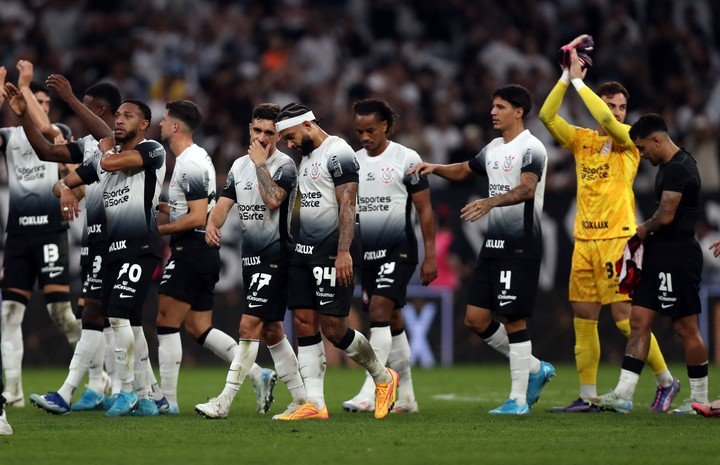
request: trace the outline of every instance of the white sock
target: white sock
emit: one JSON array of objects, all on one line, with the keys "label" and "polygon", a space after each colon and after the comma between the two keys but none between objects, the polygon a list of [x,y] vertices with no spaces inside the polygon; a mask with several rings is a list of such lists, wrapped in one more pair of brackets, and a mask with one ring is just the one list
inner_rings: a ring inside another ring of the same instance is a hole
[{"label": "white sock", "polygon": [[585,399],[597,397],[597,388],[595,384],[581,384],[580,389],[580,393],[579,395],[581,399]]},{"label": "white sock", "polygon": [[158,358],[162,392],[169,402],[175,404],[177,403],[177,389],[179,373],[183,352],[180,334],[179,332],[168,334],[158,334],[158,340],[159,344],[158,351]]},{"label": "white sock", "polygon": [[105,370],[111,378],[112,384],[111,393],[116,394],[120,392],[120,379],[115,363],[115,355],[114,351],[115,347],[115,334],[111,326],[103,329],[103,333],[105,338],[104,359]]},{"label": "white sock", "polygon": [[657,384],[664,387],[668,387],[673,383],[674,379],[670,371],[666,368],[664,371],[655,375],[656,381]]},{"label": "white sock", "polygon": [[234,359],[238,344],[233,338],[218,329],[212,328],[207,335],[203,344],[204,347],[210,350],[220,358],[231,364]]},{"label": "white sock", "polygon": [[299,371],[298,360],[289,341],[285,337],[278,343],[268,347],[275,366],[277,375],[286,385],[292,397],[293,402],[300,405],[306,402],[307,398],[306,390]]},{"label": "white sock", "polygon": [[[393,341],[390,326],[370,327],[370,337],[369,342],[375,353],[380,363],[385,367],[387,364]],[[374,399],[375,384],[370,374],[366,372],[365,381],[357,397]]]},{"label": "white sock", "polygon": [[350,358],[365,368],[376,384],[379,383],[385,383],[390,381],[390,375],[383,363],[381,363],[367,339],[362,334],[354,330],[350,330],[354,332],[353,340],[345,351]]},{"label": "white sock", "polygon": [[400,333],[392,337],[392,346],[389,355],[387,365],[398,373],[400,381],[398,387],[398,396],[397,398],[399,403],[408,405],[415,402],[415,397],[411,373],[411,356],[410,347],[405,330]]},{"label": "white sock", "polygon": [[307,346],[298,346],[298,356],[299,370],[305,385],[308,401],[312,402],[314,406],[320,410],[325,409],[324,390],[324,377],[326,369],[326,363],[325,350],[322,341],[315,344]]},{"label": "white sock", "polygon": [[517,404],[521,405],[527,402],[526,396],[528,383],[530,359],[532,351],[532,345],[530,340],[509,344],[509,354],[511,381],[511,386],[510,399],[515,399]]},{"label": "white sock", "polygon": [[622,398],[628,400],[632,400],[636,386],[638,382],[640,375],[629,370],[621,369],[619,381],[614,391]]},{"label": "white sock", "polygon": [[160,387],[155,375],[149,356],[146,362],[146,367],[149,385],[150,385],[151,398],[154,400],[158,400],[163,399],[164,395]]},{"label": "white sock", "polygon": [[691,392],[690,397],[692,401],[702,403],[708,403],[708,376],[700,378],[689,378],[690,388]]},{"label": "white sock", "polygon": [[[77,343],[69,367],[69,371],[66,379],[62,387],[58,390],[58,394],[70,405],[72,396],[88,370],[93,358],[97,351],[98,346],[104,344],[104,339],[101,331],[91,330],[82,330],[80,339]],[[101,389],[95,392],[102,392],[102,387]]]},{"label": "white sock", "polygon": [[82,329],[77,320],[72,309],[72,304],[68,301],[57,302],[49,303],[46,305],[51,319],[57,328],[64,333],[70,344],[74,344],[79,340]]},{"label": "white sock", "polygon": [[109,318],[110,323],[115,335],[115,365],[120,379],[122,392],[132,392],[135,378],[135,336],[132,328],[129,319],[119,318]]},{"label": "white sock", "polygon": [[496,331],[489,337],[484,340],[487,344],[498,352],[508,358],[510,349],[509,342],[505,326],[501,323]]},{"label": "white sock", "polygon": [[239,349],[236,356],[231,363],[226,379],[226,384],[220,396],[232,402],[247,374],[250,368],[254,364],[259,348],[259,340],[255,339],[240,339],[238,343]]},{"label": "white sock", "polygon": [[22,330],[21,326],[26,307],[26,305],[16,301],[7,300],[2,302],[0,313],[2,318],[0,335],[2,358],[2,365],[6,381],[5,388],[5,392],[16,394],[21,394],[23,390],[21,377],[22,373],[22,361],[24,350]]},{"label": "white sock", "polygon": [[[103,368],[105,349],[105,338],[102,331],[94,331],[98,336],[92,348],[92,356],[88,368],[88,382],[87,387],[97,393],[104,395],[105,386],[105,382],[103,378]],[[86,330],[83,329],[81,335],[81,340]]]},{"label": "white sock", "polygon": [[135,380],[134,387],[139,399],[150,397],[151,389],[149,366],[149,352],[147,343],[142,326],[133,326],[132,329],[135,339]]}]

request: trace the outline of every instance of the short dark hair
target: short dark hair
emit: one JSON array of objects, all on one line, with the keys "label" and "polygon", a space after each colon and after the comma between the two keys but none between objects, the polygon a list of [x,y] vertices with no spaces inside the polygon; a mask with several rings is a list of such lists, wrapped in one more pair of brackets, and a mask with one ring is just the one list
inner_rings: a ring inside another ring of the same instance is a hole
[{"label": "short dark hair", "polygon": [[262,103],[255,106],[252,112],[252,120],[259,119],[267,120],[276,121],[280,112],[280,106],[276,104],[272,103]]},{"label": "short dark hair", "polygon": [[509,84],[501,87],[495,90],[492,95],[493,99],[497,97],[501,98],[505,100],[515,107],[523,109],[523,119],[526,117],[532,108],[532,104],[529,91],[523,86],[515,84]]},{"label": "short dark hair", "polygon": [[194,102],[187,100],[179,100],[166,103],[166,108],[170,116],[176,118],[184,123],[193,131],[199,126],[202,120],[202,115],[199,106]]},{"label": "short dark hair", "polygon": [[629,93],[627,89],[620,83],[616,81],[610,81],[601,84],[597,89],[597,93],[600,97],[605,96],[610,96],[618,94],[622,94],[629,101]]},{"label": "short dark hair", "polygon": [[93,85],[86,90],[85,95],[101,100],[108,104],[111,113],[115,113],[122,100],[121,92],[117,86],[109,82],[101,82]]},{"label": "short dark hair", "polygon": [[149,120],[147,121],[152,121],[152,113],[150,107],[144,102],[140,100],[136,99],[126,99],[120,104],[129,103],[134,104],[138,106],[143,114],[144,119]]},{"label": "short dark hair", "polygon": [[29,86],[32,93],[34,94],[38,92],[43,92],[49,95],[50,95],[50,92],[48,87],[44,83],[37,81],[31,81]]},{"label": "short dark hair", "polygon": [[280,121],[302,115],[310,111],[311,111],[306,105],[298,103],[289,103],[281,108],[276,121]]},{"label": "short dark hair", "polygon": [[394,109],[384,99],[374,98],[369,98],[354,102],[352,108],[356,116],[359,115],[367,115],[376,114],[381,121],[385,121],[387,124],[387,132],[390,133],[394,123],[397,119],[398,116]]},{"label": "short dark hair", "polygon": [[658,114],[652,113],[643,116],[631,126],[629,133],[630,139],[634,141],[638,139],[645,138],[656,132],[668,132],[668,127],[666,121]]}]

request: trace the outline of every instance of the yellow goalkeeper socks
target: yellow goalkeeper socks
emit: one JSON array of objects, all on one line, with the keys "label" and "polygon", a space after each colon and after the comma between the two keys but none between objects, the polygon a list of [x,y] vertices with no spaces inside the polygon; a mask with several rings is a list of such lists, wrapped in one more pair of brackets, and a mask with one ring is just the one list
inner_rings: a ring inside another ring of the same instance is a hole
[{"label": "yellow goalkeeper socks", "polygon": [[581,386],[581,397],[592,396],[592,392],[595,388],[600,357],[600,342],[597,328],[598,322],[595,320],[584,319],[575,317],[573,320],[575,333],[575,358]]}]

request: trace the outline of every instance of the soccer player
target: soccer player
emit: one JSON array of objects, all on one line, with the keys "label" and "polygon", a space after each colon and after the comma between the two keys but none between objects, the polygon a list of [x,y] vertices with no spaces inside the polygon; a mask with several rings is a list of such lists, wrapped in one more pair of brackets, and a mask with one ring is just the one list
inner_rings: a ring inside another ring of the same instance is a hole
[{"label": "soccer player", "polygon": [[[151,121],[151,110],[145,103],[137,100],[124,100],[115,114],[114,138],[104,138],[99,142],[95,157],[55,184],[52,192],[60,197],[63,212],[69,221],[77,214],[77,199],[69,190],[81,185],[99,182],[102,187],[103,203],[106,215],[108,248],[101,289],[103,304],[115,335],[116,368],[121,380],[121,392],[105,415],[111,417],[125,415],[137,407],[136,415],[158,415],[158,408],[150,397],[151,381],[148,365],[148,349],[142,326],[142,306],[148,291],[152,274],[160,260],[161,242],[154,214],[165,172],[165,150],[160,143],[144,138]],[[119,153],[115,145],[116,140],[119,148]]]},{"label": "soccer player", "polygon": [[[532,107],[528,90],[518,85],[507,85],[494,90],[491,114],[493,126],[502,136],[493,140],[468,162],[440,165],[423,162],[414,166],[407,174],[434,174],[455,182],[464,181],[477,174],[489,177],[489,197],[471,202],[461,210],[461,220],[475,221],[488,214],[488,229],[471,283],[465,319],[466,324],[490,346],[510,359],[511,391],[508,400],[496,409],[490,410],[490,414],[529,414],[531,406],[538,401],[542,387],[556,374],[553,366],[534,357],[526,320],[532,314],[537,288],[542,250],[542,238],[540,218],[542,213],[547,157],[545,147],[524,127],[524,120]],[[493,312],[505,318],[504,324],[493,318]]]},{"label": "soccer player", "polygon": [[320,329],[330,342],[367,370],[375,381],[375,418],[384,418],[392,407],[397,395],[398,375],[394,370],[385,368],[376,355],[372,347],[362,334],[347,327],[346,321],[349,311],[353,290],[353,261],[350,250],[355,228],[355,216],[359,166],[353,150],[342,138],[329,135],[317,124],[314,114],[303,104],[291,103],[282,108],[275,129],[291,148],[303,155],[298,172],[301,200],[299,213],[300,229],[291,262],[288,307],[294,311],[294,320],[298,343],[298,358],[309,401],[308,408],[296,413],[306,418],[329,419],[323,387],[326,364]]},{"label": "soccer player", "polygon": [[[619,82],[608,82],[599,86],[597,95],[582,82],[585,72],[574,48],[571,53],[571,67],[563,67],[563,74],[548,96],[538,115],[556,141],[573,153],[576,161],[577,185],[577,212],[574,229],[575,243],[570,274],[569,297],[574,316],[575,358],[580,380],[579,397],[567,406],[550,409],[556,413],[586,413],[598,410],[583,399],[597,396],[596,381],[600,356],[600,343],[597,326],[602,305],[609,305],[616,325],[626,337],[630,334],[630,303],[625,295],[619,293],[614,263],[622,254],[623,247],[636,228],[635,205],[633,185],[640,159],[638,151],[628,136],[629,125],[623,124],[627,113],[628,92]],[[657,391],[651,410],[665,413],[679,390],[679,382],[670,374],[655,337],[651,334],[648,362],[656,376]],[[597,130],[570,125],[557,113],[571,81],[598,125]]]},{"label": "soccer player", "polygon": [[[93,184],[85,189],[86,219],[81,250],[81,275],[83,282],[82,295],[78,302],[82,309],[82,332],[74,353],[67,379],[59,390],[42,396],[34,394],[29,397],[33,403],[52,413],[67,413],[70,409],[72,395],[88,370],[89,376],[88,386],[77,403],[72,404],[72,410],[91,410],[103,407],[105,384],[102,374],[103,362],[111,351],[105,347],[114,347],[113,338],[108,345],[107,323],[102,311],[100,294],[103,260],[107,247],[106,239],[105,214],[102,204],[102,193],[99,185]],[[81,103],[74,95],[69,82],[62,75],[51,75],[48,79],[49,84],[83,121],[90,130],[90,134],[71,143],[51,144],[42,138],[32,137],[30,141],[38,157],[44,161],[60,163],[82,163],[95,156],[99,139],[113,135],[110,126],[113,122],[115,112],[121,101],[120,91],[114,84],[100,83],[88,88]],[[20,119],[26,133],[35,132],[32,122],[26,113],[27,102],[20,94],[10,101],[11,108]],[[112,373],[114,364],[108,364]]]},{"label": "soccer player", "polygon": [[[59,203],[50,193],[52,186],[60,177],[59,165],[39,160],[29,143],[23,127],[0,128],[0,150],[4,152],[9,176],[9,211],[1,287],[3,295],[2,310],[2,350],[3,368],[6,379],[4,396],[8,406],[24,407],[24,397],[22,383],[22,360],[24,351],[21,324],[36,278],[44,293],[48,311],[53,322],[65,335],[71,345],[78,341],[81,330],[72,309],[69,293],[67,223],[60,214]],[[21,59],[17,64],[19,75],[18,83],[19,91],[25,96],[30,117],[43,135],[52,139],[59,134],[58,129],[49,123],[50,98],[47,87],[33,81],[33,64]]]},{"label": "soccer player", "polygon": [[[166,104],[166,110],[160,126],[162,139],[177,156],[169,190],[169,203],[160,203],[160,211],[169,215],[169,223],[158,226],[160,234],[171,234],[172,255],[166,265],[160,286],[157,325],[159,346],[158,353],[162,390],[170,405],[161,406],[161,412],[178,413],[177,396],[177,385],[182,352],[179,330],[183,322],[189,335],[230,364],[239,347],[230,336],[212,326],[212,310],[214,302],[214,288],[219,278],[220,264],[219,250],[208,245],[204,239],[206,219],[216,203],[215,170],[208,153],[193,142],[193,131],[199,126],[202,119],[199,107],[191,101],[176,101]],[[272,391],[276,376],[273,371],[260,368],[256,363],[252,365],[259,413],[266,413],[272,401]]]},{"label": "soccer player", "polygon": [[[419,216],[425,253],[421,269],[422,285],[427,285],[437,277],[435,254],[435,221],[431,205],[429,187],[426,176],[417,174],[407,175],[408,170],[422,161],[416,152],[389,139],[397,113],[382,99],[365,99],[353,104],[355,127],[364,148],[355,153],[359,164],[358,209],[359,233],[363,254],[361,269],[364,309],[370,313],[370,342],[380,362],[394,369],[399,375],[398,399],[392,411],[397,413],[418,412],[412,383],[410,361],[410,347],[405,333],[401,310],[406,302],[406,289],[418,262],[417,241],[411,219],[411,204],[415,206]],[[343,409],[350,411],[374,411],[374,382],[368,373],[360,392],[350,400],[343,402]]]},{"label": "soccer player", "polygon": [[676,145],[669,136],[666,121],[656,113],[642,116],[630,129],[629,135],[643,158],[650,161],[653,166],[659,166],[655,184],[655,196],[658,206],[652,217],[637,227],[636,235],[644,246],[641,280],[632,294],[631,333],[628,341],[618,384],[612,392],[589,400],[604,409],[625,413],[632,411],[632,400],[634,391],[649,352],[652,324],[657,314],[670,317],[675,333],[682,339],[690,386],[690,409],[693,403],[708,403],[708,353],[697,324],[697,315],[701,310],[699,292],[703,260],[701,249],[695,237],[695,227],[700,211],[701,184],[696,162],[690,154]]},{"label": "soccer player", "polygon": [[242,240],[243,279],[246,305],[241,318],[239,347],[232,361],[222,393],[206,403],[196,405],[195,410],[207,418],[226,418],[233,400],[250,368],[254,366],[261,337],[268,346],[279,376],[287,386],[292,396],[292,402],[284,413],[272,417],[287,420],[305,419],[299,413],[308,409],[305,387],[300,375],[297,358],[284,333],[283,322],[287,304],[288,270],[291,248],[289,226],[297,179],[295,163],[290,157],[277,149],[278,134],[274,125],[280,110],[279,105],[264,103],[254,107],[249,127],[250,141],[248,155],[241,157],[234,162],[219,200],[208,221],[206,240],[209,245],[219,248],[221,240],[220,230],[233,206],[237,204]]}]

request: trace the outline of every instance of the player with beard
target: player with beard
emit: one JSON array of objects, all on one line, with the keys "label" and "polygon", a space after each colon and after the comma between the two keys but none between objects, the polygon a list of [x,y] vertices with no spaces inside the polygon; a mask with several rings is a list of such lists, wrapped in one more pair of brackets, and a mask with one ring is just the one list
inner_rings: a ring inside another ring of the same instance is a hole
[{"label": "player with beard", "polygon": [[[188,334],[228,363],[232,362],[238,351],[238,344],[228,335],[212,326],[212,310],[214,302],[214,288],[219,278],[220,266],[219,249],[209,246],[205,241],[205,224],[216,202],[215,169],[207,152],[193,142],[193,131],[199,126],[202,119],[199,107],[191,101],[176,101],[166,104],[166,111],[160,124],[162,141],[168,144],[172,152],[177,155],[169,189],[169,203],[160,203],[160,211],[169,215],[169,223],[158,226],[160,234],[170,234],[172,254],[164,270],[159,292],[157,327],[159,345],[158,354],[162,390],[170,404],[159,407],[161,412],[178,413],[177,396],[177,385],[182,355],[182,348],[179,330],[183,323]],[[250,370],[256,392],[258,413],[266,413],[272,401],[272,391],[276,377],[275,372],[253,364]]]},{"label": "player with beard", "polygon": [[250,366],[255,364],[260,338],[267,344],[279,377],[287,386],[293,399],[286,411],[272,418],[286,420],[303,420],[301,413],[313,405],[307,405],[306,390],[299,372],[298,362],[291,345],[285,336],[283,321],[287,307],[288,269],[291,247],[289,228],[292,207],[294,203],[297,174],[294,160],[276,148],[278,135],[274,125],[280,109],[278,105],[265,103],[255,107],[249,127],[250,143],[248,154],[235,161],[228,175],[228,179],[215,208],[209,218],[206,234],[207,243],[218,248],[222,238],[220,230],[233,206],[237,205],[242,241],[243,282],[246,304],[241,317],[239,348],[227,374],[225,388],[217,397],[195,407],[196,411],[207,418],[225,418]]},{"label": "player with beard", "polygon": [[297,414],[306,418],[329,419],[323,388],[326,361],[320,330],[330,342],[367,370],[375,381],[375,417],[379,419],[385,417],[394,404],[397,392],[398,376],[394,370],[385,368],[376,355],[372,347],[362,334],[347,327],[346,321],[349,311],[353,290],[353,261],[350,250],[355,228],[355,215],[359,166],[353,150],[342,138],[329,135],[317,124],[313,112],[303,104],[291,103],[282,108],[276,124],[276,130],[289,147],[301,153],[302,159],[298,172],[301,200],[299,213],[300,229],[291,263],[288,308],[294,310],[294,320],[298,343],[298,358],[309,401],[309,408]]},{"label": "player with beard", "polygon": [[[79,340],[81,329],[72,310],[69,293],[68,256],[68,225],[60,213],[58,200],[50,194],[51,187],[60,177],[60,168],[57,164],[41,161],[35,154],[22,127],[0,128],[0,150],[4,152],[7,165],[9,189],[9,210],[1,286],[3,297],[1,309],[2,319],[2,365],[7,383],[3,395],[9,406],[24,407],[24,396],[22,384],[22,361],[24,350],[21,324],[36,278],[44,293],[48,311],[53,322],[65,335],[72,345]],[[21,59],[17,64],[19,75],[18,83],[19,91],[25,98],[30,117],[44,137],[54,138],[59,134],[58,129],[50,124],[48,117],[51,99],[47,87],[33,81],[33,64]]]},{"label": "player with beard", "polygon": [[115,335],[116,368],[121,379],[121,391],[106,415],[110,417],[125,415],[137,407],[136,415],[158,415],[158,408],[150,397],[151,381],[148,371],[148,349],[142,326],[142,305],[147,295],[153,271],[160,262],[161,242],[154,215],[165,172],[165,151],[160,143],[144,138],[151,121],[151,109],[143,102],[136,100],[124,100],[115,114],[114,138],[104,138],[99,142],[96,156],[86,162],[75,171],[55,184],[52,192],[60,198],[65,218],[71,220],[78,214],[77,199],[69,190],[84,184],[100,183],[107,224],[108,246],[106,264],[102,280],[102,301]]}]

